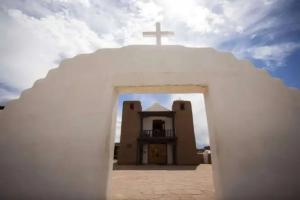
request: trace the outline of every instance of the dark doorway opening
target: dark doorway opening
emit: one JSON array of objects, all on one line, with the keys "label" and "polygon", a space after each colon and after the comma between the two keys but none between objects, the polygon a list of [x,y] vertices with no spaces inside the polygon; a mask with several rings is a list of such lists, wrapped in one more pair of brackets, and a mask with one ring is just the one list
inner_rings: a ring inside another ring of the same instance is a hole
[{"label": "dark doorway opening", "polygon": [[165,128],[165,121],[161,120],[153,120],[153,136],[156,137],[163,137]]}]

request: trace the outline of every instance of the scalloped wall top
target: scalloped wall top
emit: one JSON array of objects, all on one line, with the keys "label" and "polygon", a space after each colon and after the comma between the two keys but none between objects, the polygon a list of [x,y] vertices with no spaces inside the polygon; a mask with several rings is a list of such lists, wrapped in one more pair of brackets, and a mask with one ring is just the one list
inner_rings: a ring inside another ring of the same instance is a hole
[{"label": "scalloped wall top", "polygon": [[32,88],[23,92],[20,99],[9,102],[6,108],[0,112],[0,167],[0,199],[104,199],[109,198],[113,143],[117,96],[120,88],[129,88],[141,91],[146,88],[161,87],[174,89],[182,88],[183,93],[188,86],[198,86],[206,89],[204,91],[213,161],[213,175],[218,199],[277,199],[300,198],[299,190],[300,186],[298,153],[300,149],[298,142],[300,138],[300,90],[287,88],[280,80],[272,78],[265,71],[257,69],[248,61],[236,59],[232,54],[217,51],[210,48],[188,48],[180,46],[130,46],[115,49],[102,49],[91,54],[80,55],[62,62],[57,69],[50,70],[46,78],[36,82]]}]

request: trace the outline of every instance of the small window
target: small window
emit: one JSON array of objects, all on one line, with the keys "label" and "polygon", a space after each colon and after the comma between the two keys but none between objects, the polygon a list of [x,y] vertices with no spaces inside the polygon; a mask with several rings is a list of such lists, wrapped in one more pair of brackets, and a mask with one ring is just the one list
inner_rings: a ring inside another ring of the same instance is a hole
[{"label": "small window", "polygon": [[132,103],[130,103],[130,109],[133,110],[134,110],[134,104]]},{"label": "small window", "polygon": [[184,103],[180,103],[180,110],[185,110],[185,104]]}]

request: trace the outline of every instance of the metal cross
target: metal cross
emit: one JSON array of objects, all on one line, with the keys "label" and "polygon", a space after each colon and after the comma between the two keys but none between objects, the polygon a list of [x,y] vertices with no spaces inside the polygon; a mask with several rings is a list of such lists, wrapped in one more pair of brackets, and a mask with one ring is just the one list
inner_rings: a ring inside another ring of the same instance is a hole
[{"label": "metal cross", "polygon": [[161,24],[157,22],[156,25],[156,31],[154,32],[143,32],[143,36],[146,37],[156,37],[156,43],[157,45],[161,45],[161,37],[163,36],[167,36],[174,35],[174,32],[168,31],[161,31],[160,25]]}]

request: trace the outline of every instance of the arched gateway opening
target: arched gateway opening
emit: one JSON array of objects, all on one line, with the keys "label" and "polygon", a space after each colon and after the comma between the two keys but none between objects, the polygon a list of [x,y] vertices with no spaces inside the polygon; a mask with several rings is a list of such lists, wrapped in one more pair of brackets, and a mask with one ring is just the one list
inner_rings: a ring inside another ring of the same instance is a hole
[{"label": "arched gateway opening", "polygon": [[[120,132],[121,136],[117,134],[114,142],[118,142],[115,148],[113,171],[111,175],[112,185],[111,193],[112,199],[144,199],[157,198],[178,199],[182,198],[191,199],[214,199],[214,189],[212,177],[210,155],[208,149],[209,141],[205,140],[207,136],[207,120],[204,97],[207,92],[208,88],[204,86],[188,85],[150,86],[132,87],[126,88],[122,87],[118,89],[120,95],[118,105],[117,128]],[[121,109],[124,113],[119,113]]]},{"label": "arched gateway opening", "polygon": [[[247,61],[238,60],[230,54],[219,52],[209,48],[190,48],[179,46],[129,46],[115,49],[102,49],[92,54],[80,55],[65,61],[57,69],[51,70],[45,79],[37,81],[32,88],[22,93],[20,99],[9,102],[4,109],[0,111],[0,139],[1,145],[0,158],[0,199],[106,199],[109,192],[109,181],[112,166],[114,130],[117,95],[125,91],[146,92],[145,86],[153,91],[167,87],[166,92],[183,87],[205,90],[206,107],[213,158],[213,173],[217,199],[277,199],[300,198],[299,190],[300,184],[298,177],[300,164],[297,160],[298,156],[300,135],[299,111],[300,94],[298,90],[285,87],[281,81],[272,78],[265,71],[257,69]],[[182,88],[179,92],[183,92],[188,88]]]}]

